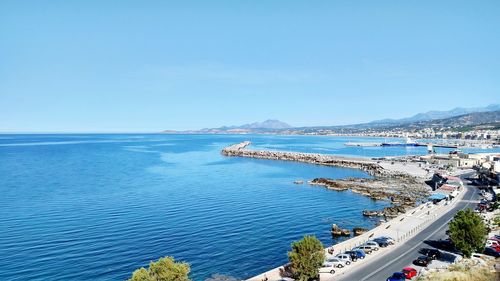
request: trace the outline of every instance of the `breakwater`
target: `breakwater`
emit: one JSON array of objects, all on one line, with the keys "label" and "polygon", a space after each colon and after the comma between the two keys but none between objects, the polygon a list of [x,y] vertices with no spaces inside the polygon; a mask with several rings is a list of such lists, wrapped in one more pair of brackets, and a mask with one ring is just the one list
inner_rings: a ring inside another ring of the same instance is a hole
[{"label": "breakwater", "polygon": [[347,168],[359,169],[364,171],[373,176],[380,177],[411,177],[408,174],[386,170],[375,161],[368,158],[351,158],[332,155],[328,155],[312,153],[291,152],[275,151],[251,150],[246,148],[251,144],[249,140],[241,143],[235,144],[222,149],[221,153],[226,156],[233,156],[266,159],[288,161],[292,161],[308,163],[312,164],[333,166]]}]

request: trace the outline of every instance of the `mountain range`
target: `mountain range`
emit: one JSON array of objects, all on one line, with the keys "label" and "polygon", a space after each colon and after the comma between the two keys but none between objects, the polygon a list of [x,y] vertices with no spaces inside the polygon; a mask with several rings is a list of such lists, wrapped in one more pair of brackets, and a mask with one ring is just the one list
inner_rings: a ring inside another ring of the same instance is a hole
[{"label": "mountain range", "polygon": [[402,124],[423,121],[435,120],[440,119],[444,119],[457,116],[464,115],[471,113],[482,112],[489,112],[496,111],[500,110],[500,104],[492,104],[485,107],[469,108],[465,108],[459,107],[446,111],[430,111],[423,113],[419,113],[413,116],[405,118],[399,119],[388,119],[376,120],[365,124],[375,126],[395,124]]},{"label": "mountain range", "polygon": [[164,133],[181,133],[204,134],[251,133],[313,133],[326,130],[337,132],[360,132],[366,130],[379,130],[399,128],[414,129],[428,127],[436,128],[439,127],[451,127],[456,128],[462,126],[472,127],[484,124],[493,124],[493,127],[497,127],[500,122],[500,104],[492,104],[485,107],[469,108],[458,107],[447,111],[430,111],[423,113],[419,113],[410,117],[398,119],[385,119],[372,121],[367,123],[337,126],[322,126],[300,127],[294,127],[284,122],[274,119],[269,119],[262,122],[257,122],[236,126],[224,126],[216,128],[206,128],[199,130],[177,132],[179,131],[164,131]]}]

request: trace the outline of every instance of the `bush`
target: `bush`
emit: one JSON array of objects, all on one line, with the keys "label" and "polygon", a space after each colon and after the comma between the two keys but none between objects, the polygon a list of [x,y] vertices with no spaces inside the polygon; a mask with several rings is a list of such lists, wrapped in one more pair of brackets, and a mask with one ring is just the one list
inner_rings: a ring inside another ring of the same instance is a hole
[{"label": "bush", "polygon": [[189,264],[185,263],[175,262],[174,257],[165,257],[160,259],[156,262],[151,262],[148,269],[142,268],[135,271],[132,276],[128,281],[191,281],[188,277],[190,270]]},{"label": "bush", "polygon": [[288,256],[290,261],[290,267],[293,274],[296,279],[300,281],[305,281],[311,278],[316,277],[319,273],[319,269],[322,265],[325,259],[324,247],[320,241],[314,236],[305,236],[302,240],[294,242],[291,245],[292,250],[288,252]]}]

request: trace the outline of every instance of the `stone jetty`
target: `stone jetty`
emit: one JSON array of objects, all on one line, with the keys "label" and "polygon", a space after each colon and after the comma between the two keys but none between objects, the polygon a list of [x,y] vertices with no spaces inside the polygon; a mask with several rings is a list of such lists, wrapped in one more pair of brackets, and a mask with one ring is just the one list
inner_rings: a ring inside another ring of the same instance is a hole
[{"label": "stone jetty", "polygon": [[339,156],[310,153],[290,152],[275,151],[253,150],[246,149],[251,143],[248,141],[247,141],[224,148],[221,153],[226,156],[233,156],[255,158],[276,160],[301,162],[322,165],[359,169],[364,171],[371,175],[385,177],[389,176],[394,177],[406,177],[407,174],[386,170],[375,161],[370,159],[341,157]]}]

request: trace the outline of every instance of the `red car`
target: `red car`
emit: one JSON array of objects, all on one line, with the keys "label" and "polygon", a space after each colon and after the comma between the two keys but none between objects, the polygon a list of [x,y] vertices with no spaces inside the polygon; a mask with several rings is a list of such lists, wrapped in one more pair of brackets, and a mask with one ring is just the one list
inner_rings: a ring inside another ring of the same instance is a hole
[{"label": "red car", "polygon": [[402,271],[406,278],[406,279],[410,279],[416,276],[417,276],[417,270],[415,268],[409,267],[404,267]]},{"label": "red car", "polygon": [[495,251],[500,252],[500,246],[496,246],[490,245],[492,246],[488,246],[494,249]]}]

